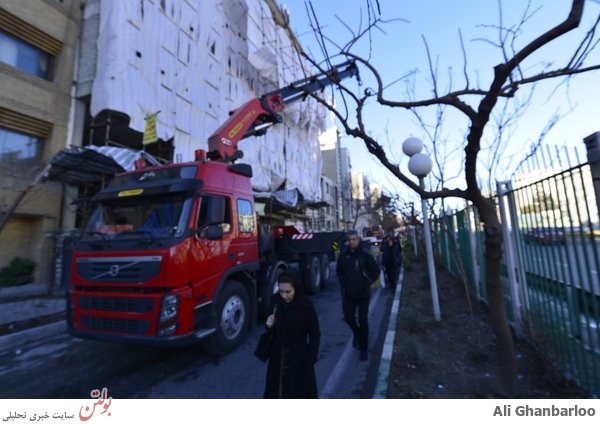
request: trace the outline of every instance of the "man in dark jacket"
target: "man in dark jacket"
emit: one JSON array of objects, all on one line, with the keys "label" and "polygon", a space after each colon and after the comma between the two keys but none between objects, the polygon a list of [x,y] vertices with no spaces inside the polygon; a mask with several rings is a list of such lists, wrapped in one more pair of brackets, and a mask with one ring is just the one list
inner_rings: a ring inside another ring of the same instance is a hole
[{"label": "man in dark jacket", "polygon": [[393,293],[395,291],[402,262],[402,255],[399,240],[395,237],[388,236],[384,240],[382,248],[382,259],[381,264],[385,271],[386,284]]},{"label": "man in dark jacket", "polygon": [[[370,297],[370,287],[376,280],[380,272],[379,266],[371,254],[360,246],[360,239],[357,230],[349,230],[347,234],[347,247],[341,251],[336,264],[336,271],[342,290],[343,311],[345,320],[353,332],[353,345],[359,349],[361,361],[368,360],[368,338],[369,334],[368,323],[368,312]],[[358,324],[355,318],[358,310]]]}]

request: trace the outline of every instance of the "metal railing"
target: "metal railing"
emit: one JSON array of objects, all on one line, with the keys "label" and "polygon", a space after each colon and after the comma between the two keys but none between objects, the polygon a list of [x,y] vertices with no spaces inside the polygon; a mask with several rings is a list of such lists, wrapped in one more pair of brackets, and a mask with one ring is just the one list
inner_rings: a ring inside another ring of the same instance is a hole
[{"label": "metal railing", "polygon": [[[574,382],[592,397],[600,396],[600,231],[597,205],[591,167],[600,165],[587,163],[574,165],[565,148],[532,156],[520,169],[520,173],[511,180],[497,183],[496,203],[504,230],[503,280],[506,312],[510,323],[519,337],[527,337],[545,359],[561,372],[565,378]],[[468,205],[465,209],[438,219],[434,227],[439,241],[437,255],[442,264],[457,277],[466,279],[481,300],[487,302],[485,279],[483,232],[475,210]]]}]

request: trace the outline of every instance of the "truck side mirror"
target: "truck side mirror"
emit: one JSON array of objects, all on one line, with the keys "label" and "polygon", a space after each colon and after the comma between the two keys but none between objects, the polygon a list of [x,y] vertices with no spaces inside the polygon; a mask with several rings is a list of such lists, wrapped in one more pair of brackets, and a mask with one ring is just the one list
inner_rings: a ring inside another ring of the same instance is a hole
[{"label": "truck side mirror", "polygon": [[210,225],[215,224],[219,224],[224,221],[226,206],[226,202],[225,198],[219,197],[211,197],[208,206],[206,223]]},{"label": "truck side mirror", "polygon": [[210,240],[215,240],[223,238],[223,229],[221,225],[220,224],[217,224],[213,225],[209,225],[206,230],[206,238]]}]

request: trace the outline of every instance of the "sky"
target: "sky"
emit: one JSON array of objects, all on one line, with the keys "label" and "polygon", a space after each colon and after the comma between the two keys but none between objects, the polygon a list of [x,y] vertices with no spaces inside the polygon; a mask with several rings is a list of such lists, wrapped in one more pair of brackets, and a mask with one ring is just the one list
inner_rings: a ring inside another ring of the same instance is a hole
[{"label": "sky", "polygon": [[[380,8],[382,18],[388,22],[380,26],[381,30],[373,32],[371,40],[359,44],[353,52],[368,58],[389,86],[387,97],[392,100],[407,100],[405,82],[394,82],[411,73],[416,77],[414,86],[417,99],[431,98],[431,88],[425,40],[438,72],[442,93],[452,81],[452,89],[464,88],[463,59],[459,35],[461,31],[467,59],[467,70],[471,86],[488,87],[493,77],[493,67],[502,61],[501,51],[492,43],[497,42],[500,11],[499,2],[495,0],[372,0],[371,4]],[[526,156],[554,113],[561,117],[544,139],[544,144],[576,148],[585,156],[583,138],[600,130],[600,71],[579,75],[567,83],[563,78],[537,84],[529,107],[512,130],[498,170],[498,179],[510,178],[516,163]],[[290,24],[305,49],[319,59],[324,58],[312,32],[306,9],[311,3],[327,39],[327,54],[332,57],[340,51],[336,45],[344,45],[351,37],[350,29],[364,28],[368,11],[366,0],[283,0],[279,3],[289,10]],[[408,158],[402,153],[401,143],[411,135],[424,139],[427,154],[434,148],[427,133],[417,125],[412,114],[404,110],[369,107],[367,126],[389,155],[407,173]],[[532,15],[521,28],[514,42],[515,49],[520,49],[544,31],[564,20],[570,7],[569,1],[531,0],[530,10]],[[403,196],[418,198],[405,186],[399,182],[370,155],[360,140],[347,137],[342,137],[342,145],[350,149],[353,170],[365,172],[371,181],[381,184],[391,192],[397,192]],[[457,148],[467,134],[468,122],[464,115],[452,112],[444,121],[443,137],[445,144],[436,148],[441,157],[447,158],[446,176],[459,175],[462,148]],[[523,65],[527,72],[552,64],[564,64],[582,37],[583,30],[578,30],[554,42],[528,59]],[[502,27],[516,26],[525,12],[526,0],[502,0]],[[586,0],[583,27],[587,30],[600,12],[600,0]],[[445,185],[449,188],[465,188],[461,178],[454,178]],[[600,51],[595,51],[587,64],[600,64]],[[361,91],[374,84],[363,75],[363,86],[354,86]],[[333,64],[345,61],[339,56],[330,60]],[[465,99],[472,105],[479,104],[472,99]],[[488,138],[494,135],[488,131],[483,137]]]}]

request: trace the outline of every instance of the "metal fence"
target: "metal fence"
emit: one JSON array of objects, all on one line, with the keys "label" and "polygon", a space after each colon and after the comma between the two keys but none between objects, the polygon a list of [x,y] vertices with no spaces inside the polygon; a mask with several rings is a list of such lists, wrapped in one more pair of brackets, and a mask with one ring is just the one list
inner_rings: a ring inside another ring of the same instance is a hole
[{"label": "metal fence", "polygon": [[[600,266],[600,232],[597,202],[591,167],[600,167],[600,163],[584,163],[564,149],[543,150],[521,165],[519,173],[510,181],[498,182],[496,202],[504,230],[503,280],[506,312],[510,323],[519,337],[527,337],[545,358],[592,397],[600,396],[600,282],[598,273]],[[458,277],[466,279],[475,290],[480,299],[487,303],[485,279],[483,232],[475,209],[469,206],[462,210],[435,220],[437,255],[444,266]]]}]

